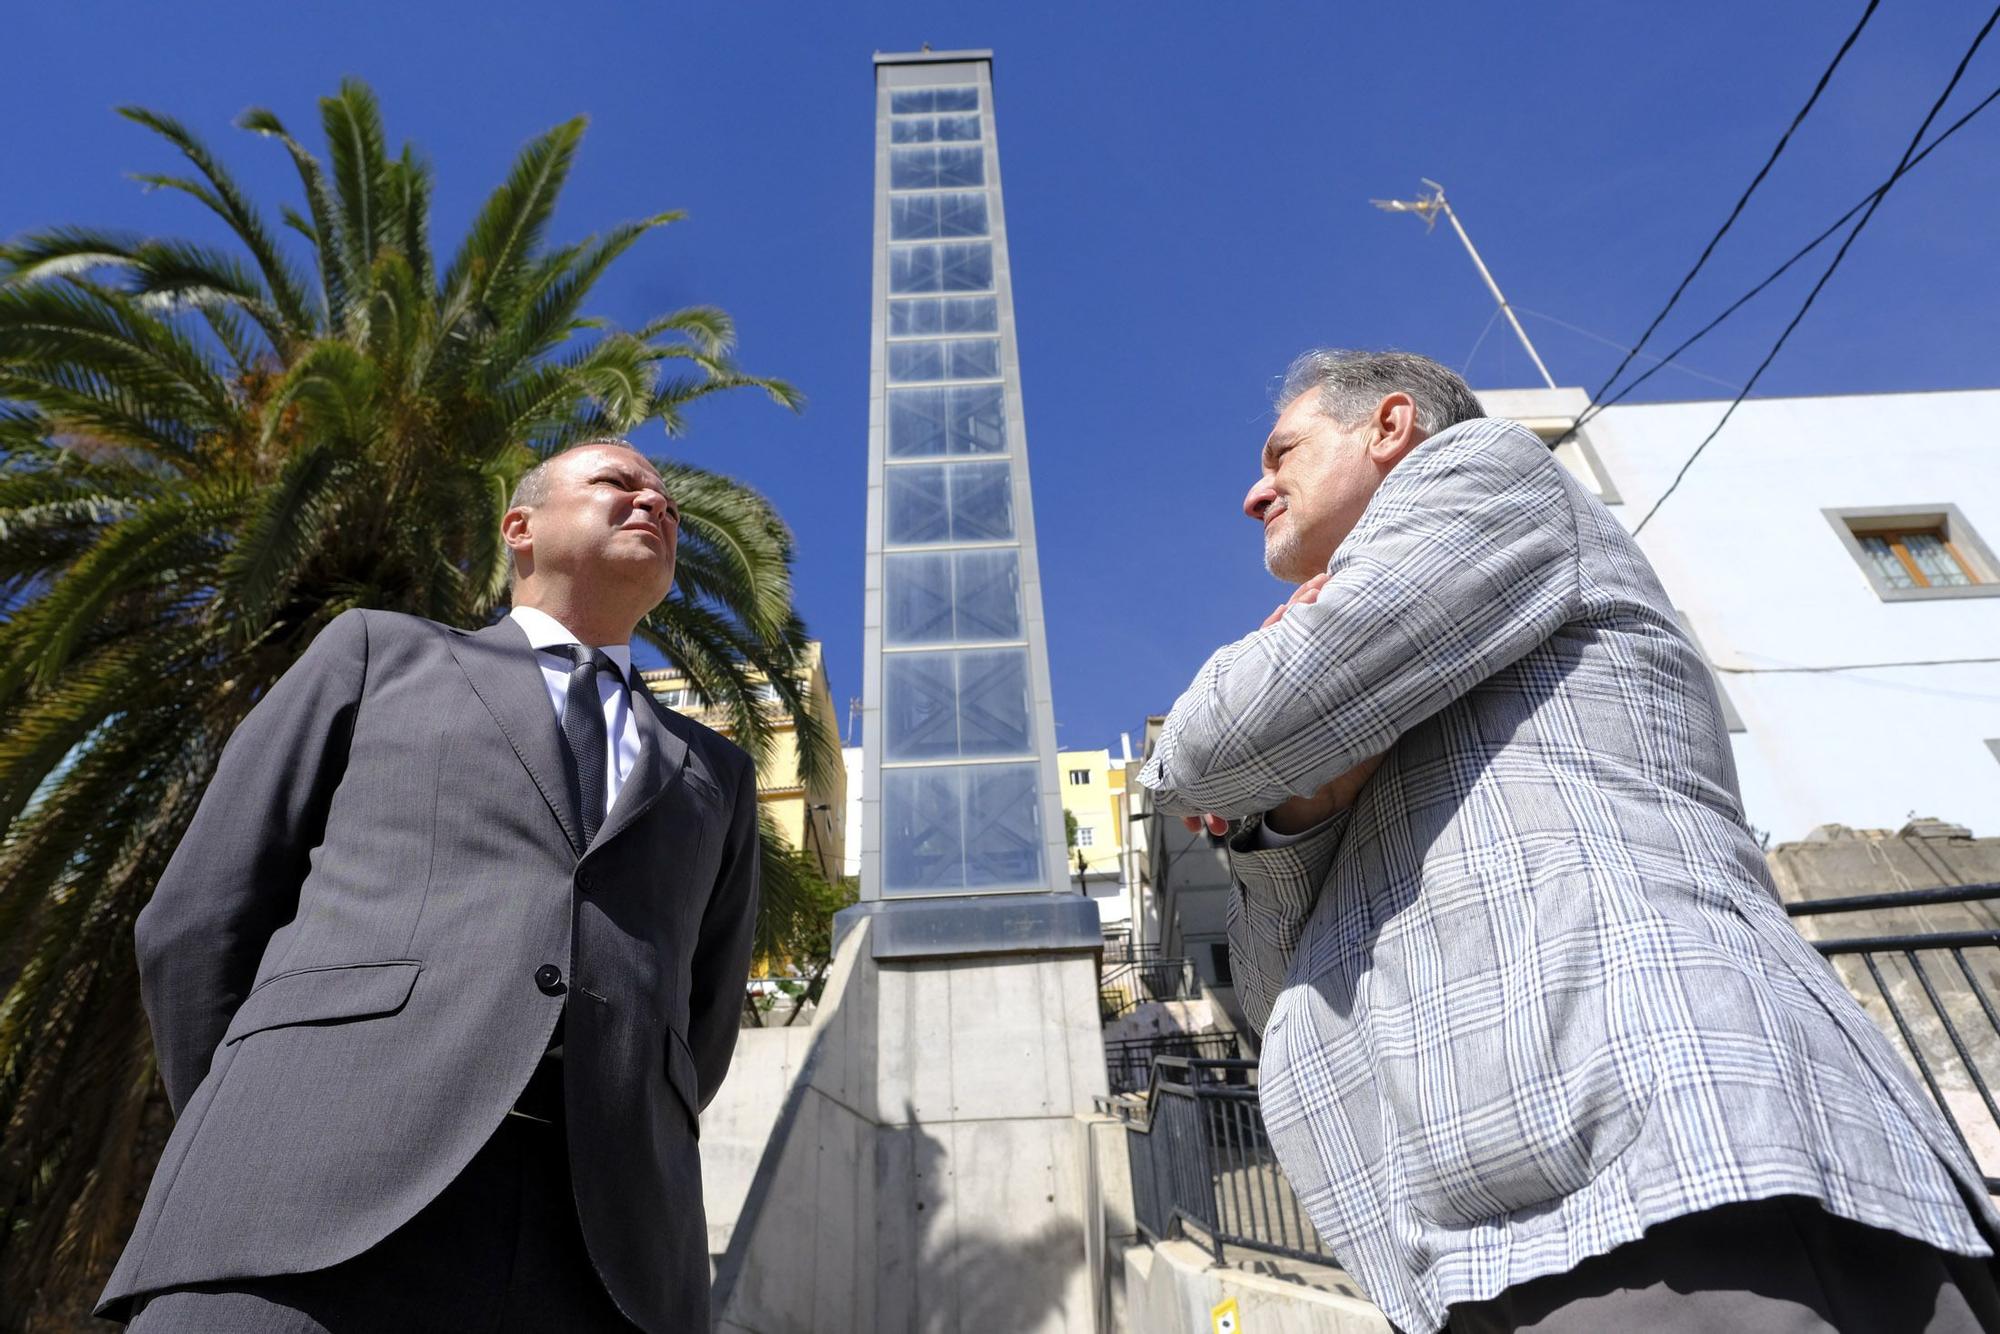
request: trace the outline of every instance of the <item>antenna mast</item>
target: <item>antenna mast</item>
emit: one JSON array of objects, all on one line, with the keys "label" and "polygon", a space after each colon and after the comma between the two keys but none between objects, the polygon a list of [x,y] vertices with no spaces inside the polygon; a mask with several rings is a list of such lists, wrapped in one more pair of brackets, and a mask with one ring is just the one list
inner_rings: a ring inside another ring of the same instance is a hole
[{"label": "antenna mast", "polygon": [[1522,326],[1447,200],[1443,186],[1424,177],[1421,182],[1430,188],[1430,193],[1421,199],[1409,201],[1373,199],[1371,203],[1383,211],[1415,213],[1425,221],[1427,231],[1433,228],[1439,213],[1449,220],[1487,286],[1548,387],[1554,389],[1556,384]]}]

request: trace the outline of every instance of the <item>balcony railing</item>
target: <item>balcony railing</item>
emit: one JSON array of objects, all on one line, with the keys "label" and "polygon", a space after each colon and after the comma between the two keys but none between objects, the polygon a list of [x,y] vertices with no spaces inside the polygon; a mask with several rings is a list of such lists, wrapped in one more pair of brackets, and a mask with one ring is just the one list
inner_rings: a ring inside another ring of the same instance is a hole
[{"label": "balcony railing", "polygon": [[1175,1032],[1145,1037],[1107,1041],[1105,1047],[1109,1085],[1112,1094],[1141,1092],[1150,1086],[1155,1059],[1166,1057],[1217,1059],[1233,1059],[1242,1056],[1239,1040],[1233,1033],[1204,1033],[1194,1034]]},{"label": "balcony railing", "polygon": [[[1844,930],[1840,936],[1811,940],[1876,1022],[1897,1041],[1984,1176],[1988,1191],[2000,1192],[2000,1109],[1992,1089],[2000,1070],[2000,1009],[1996,1009],[1995,988],[2000,985],[2000,914],[1993,906],[2000,898],[2000,884],[1977,884],[1788,903],[1785,910],[1794,918],[1836,919]],[[1913,909],[1936,909],[1949,905],[1968,905],[1955,915],[1972,929],[1943,929],[1934,910],[1922,931],[1882,932]],[[1889,914],[1887,924],[1873,914]]]},{"label": "balcony railing", "polygon": [[1141,946],[1134,951],[1134,957],[1122,962],[1106,962],[1100,972],[1100,995],[1101,1017],[1107,1023],[1135,1009],[1144,1002],[1192,999],[1200,995],[1200,982],[1191,959],[1159,956],[1152,947]]}]

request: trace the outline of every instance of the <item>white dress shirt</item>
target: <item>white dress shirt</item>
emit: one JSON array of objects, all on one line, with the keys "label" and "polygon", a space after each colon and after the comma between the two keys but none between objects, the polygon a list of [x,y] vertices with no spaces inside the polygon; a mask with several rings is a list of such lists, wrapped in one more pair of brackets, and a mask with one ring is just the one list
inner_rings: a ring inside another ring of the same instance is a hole
[{"label": "white dress shirt", "polygon": [[[630,689],[643,688],[633,680],[630,643],[595,645],[618,667],[618,676],[599,672],[598,683],[607,740],[607,771],[605,787],[605,815],[614,804],[623,783],[635,765],[641,744],[631,705]],[[513,607],[508,615],[525,630],[541,671],[559,725],[565,704],[572,665],[566,657],[539,651],[583,642],[553,617],[535,608]]]}]

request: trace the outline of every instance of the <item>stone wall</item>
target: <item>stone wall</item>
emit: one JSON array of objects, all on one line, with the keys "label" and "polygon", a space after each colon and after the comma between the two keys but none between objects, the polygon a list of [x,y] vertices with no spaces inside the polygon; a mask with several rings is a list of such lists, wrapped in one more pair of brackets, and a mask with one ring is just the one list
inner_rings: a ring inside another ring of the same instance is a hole
[{"label": "stone wall", "polygon": [[[1984,1172],[2000,1177],[2000,1121],[1974,1082],[1960,1046],[1991,1089],[2000,1087],[2000,1032],[1989,1006],[2000,1007],[2000,949],[1920,952],[1914,965],[1901,951],[1833,956],[1832,962],[1849,989],[1918,1073],[1909,1042],[1921,1049],[1943,1098]],[[2000,884],[2000,837],[1974,837],[1967,827],[1920,818],[1893,832],[1822,825],[1804,840],[1773,848],[1768,859],[1781,897],[1787,903],[1973,884]],[[1800,933],[1815,941],[1924,933],[2000,929],[2000,903],[1986,901],[1795,917]]]}]

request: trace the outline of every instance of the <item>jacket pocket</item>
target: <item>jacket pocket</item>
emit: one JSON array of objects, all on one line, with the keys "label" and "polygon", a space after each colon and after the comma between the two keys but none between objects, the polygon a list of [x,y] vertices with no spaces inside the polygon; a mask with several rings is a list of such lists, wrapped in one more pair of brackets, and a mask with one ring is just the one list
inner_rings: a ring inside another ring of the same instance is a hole
[{"label": "jacket pocket", "polygon": [[685,1041],[678,1031],[669,1027],[666,1040],[665,1071],[668,1081],[686,1109],[694,1135],[698,1140],[700,1132],[699,1116],[700,1110],[699,1082],[694,1059]]},{"label": "jacket pocket", "polygon": [[222,1045],[233,1044],[256,1032],[287,1026],[336,1023],[391,1015],[404,1008],[423,964],[412,959],[312,967],[278,974],[258,985],[238,1008],[225,1033]]},{"label": "jacket pocket", "polygon": [[[1370,1080],[1380,1089],[1385,1135],[1413,1211],[1430,1223],[1457,1230],[1548,1205],[1587,1187],[1630,1146],[1646,1122],[1657,1088],[1647,979],[1672,943],[1659,938],[1659,926],[1628,910],[1616,890],[1574,870],[1533,866],[1523,875],[1529,889],[1449,887],[1469,908],[1377,942],[1367,1032]],[[1431,956],[1443,939],[1443,968]]]}]

